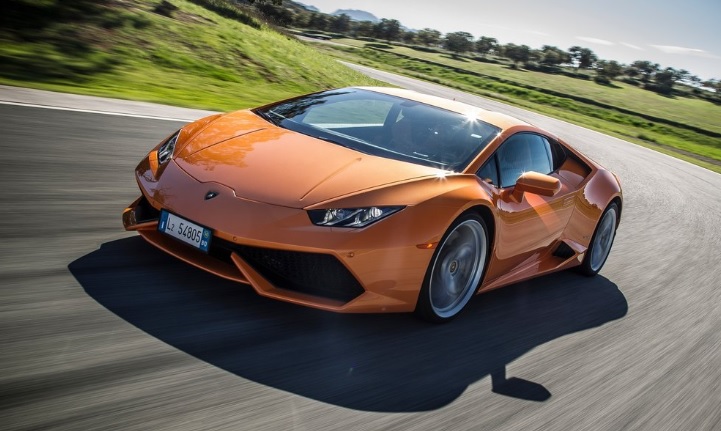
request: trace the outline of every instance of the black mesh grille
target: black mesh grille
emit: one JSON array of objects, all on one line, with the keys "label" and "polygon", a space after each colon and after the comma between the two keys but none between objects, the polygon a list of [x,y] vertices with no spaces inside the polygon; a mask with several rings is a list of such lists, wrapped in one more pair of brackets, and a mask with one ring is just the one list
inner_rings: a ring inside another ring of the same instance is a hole
[{"label": "black mesh grille", "polygon": [[213,238],[210,254],[222,259],[228,259],[231,250],[237,253],[260,274],[276,287],[340,301],[347,302],[362,294],[364,290],[344,265],[339,262],[334,256],[326,254],[300,252],[252,247],[231,243],[218,238]]}]

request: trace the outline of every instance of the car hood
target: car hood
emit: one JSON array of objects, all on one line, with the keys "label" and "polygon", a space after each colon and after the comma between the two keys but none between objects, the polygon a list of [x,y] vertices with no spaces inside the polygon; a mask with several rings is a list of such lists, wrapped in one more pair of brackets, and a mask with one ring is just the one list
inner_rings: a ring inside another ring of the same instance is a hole
[{"label": "car hood", "polygon": [[213,133],[201,133],[185,146],[175,161],[184,170],[199,181],[220,183],[233,189],[237,197],[260,202],[295,208],[302,208],[344,196],[390,184],[399,183],[419,178],[440,175],[441,170],[369,155],[328,142],[274,126],[264,121],[252,121],[243,114],[244,129],[234,125],[229,140],[227,134],[219,133],[217,124]]}]

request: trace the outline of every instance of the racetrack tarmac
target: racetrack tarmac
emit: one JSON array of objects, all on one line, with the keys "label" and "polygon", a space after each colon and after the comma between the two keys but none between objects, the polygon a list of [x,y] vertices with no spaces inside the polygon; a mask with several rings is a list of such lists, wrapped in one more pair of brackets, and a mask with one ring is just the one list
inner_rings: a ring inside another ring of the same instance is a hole
[{"label": "racetrack tarmac", "polygon": [[[621,224],[611,255],[600,276],[590,279],[566,271],[475,297],[460,318],[447,325],[428,325],[408,315],[337,315],[261,298],[249,287],[222,280],[169,257],[121,228],[120,212],[139,195],[132,171],[149,148],[179,127],[198,112],[168,108],[165,120],[162,106],[131,106],[132,116],[105,115],[95,111],[122,112],[126,102],[79,98],[71,111],[0,104],[4,127],[0,139],[0,429],[127,430],[320,430],[491,429],[514,430],[721,430],[721,175],[629,143],[553,119],[423,82],[362,68],[364,72],[394,84],[509,113],[555,133],[619,175],[625,198]],[[63,95],[31,91],[33,105],[62,104]],[[11,89],[1,88],[0,100],[11,100]],[[149,118],[139,117],[147,107]]]}]

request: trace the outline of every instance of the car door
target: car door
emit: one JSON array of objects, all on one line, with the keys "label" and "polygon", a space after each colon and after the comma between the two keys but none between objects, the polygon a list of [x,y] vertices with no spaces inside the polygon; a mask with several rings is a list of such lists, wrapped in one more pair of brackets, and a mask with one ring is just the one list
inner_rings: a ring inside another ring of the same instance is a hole
[{"label": "car door", "polygon": [[[560,237],[572,213],[575,199],[575,189],[555,172],[562,162],[563,151],[558,144],[544,136],[529,132],[521,132],[511,136],[501,144],[493,156],[483,165],[478,174],[481,179],[491,184],[492,193],[498,212],[495,249],[497,265],[488,269],[487,280],[492,280],[503,274],[538,263]],[[512,193],[517,180],[523,173],[533,171],[553,176],[561,181],[561,190],[554,196],[543,196],[527,192],[519,198]]]}]

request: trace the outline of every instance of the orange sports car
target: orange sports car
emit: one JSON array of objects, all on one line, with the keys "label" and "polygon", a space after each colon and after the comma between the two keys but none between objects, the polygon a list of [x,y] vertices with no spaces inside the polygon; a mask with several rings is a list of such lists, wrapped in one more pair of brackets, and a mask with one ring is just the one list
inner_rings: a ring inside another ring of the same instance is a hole
[{"label": "orange sports car", "polygon": [[608,257],[622,213],[622,191],[614,175],[551,134],[515,118],[454,101],[395,88],[342,88],[301,96],[254,109],[210,116],[189,124],[165,139],[140,162],[135,173],[142,195],[123,212],[123,225],[159,248],[191,264],[225,278],[251,285],[260,295],[336,312],[415,312],[425,319],[440,322],[454,318],[475,294],[530,278],[576,266],[585,275],[596,275]]}]

